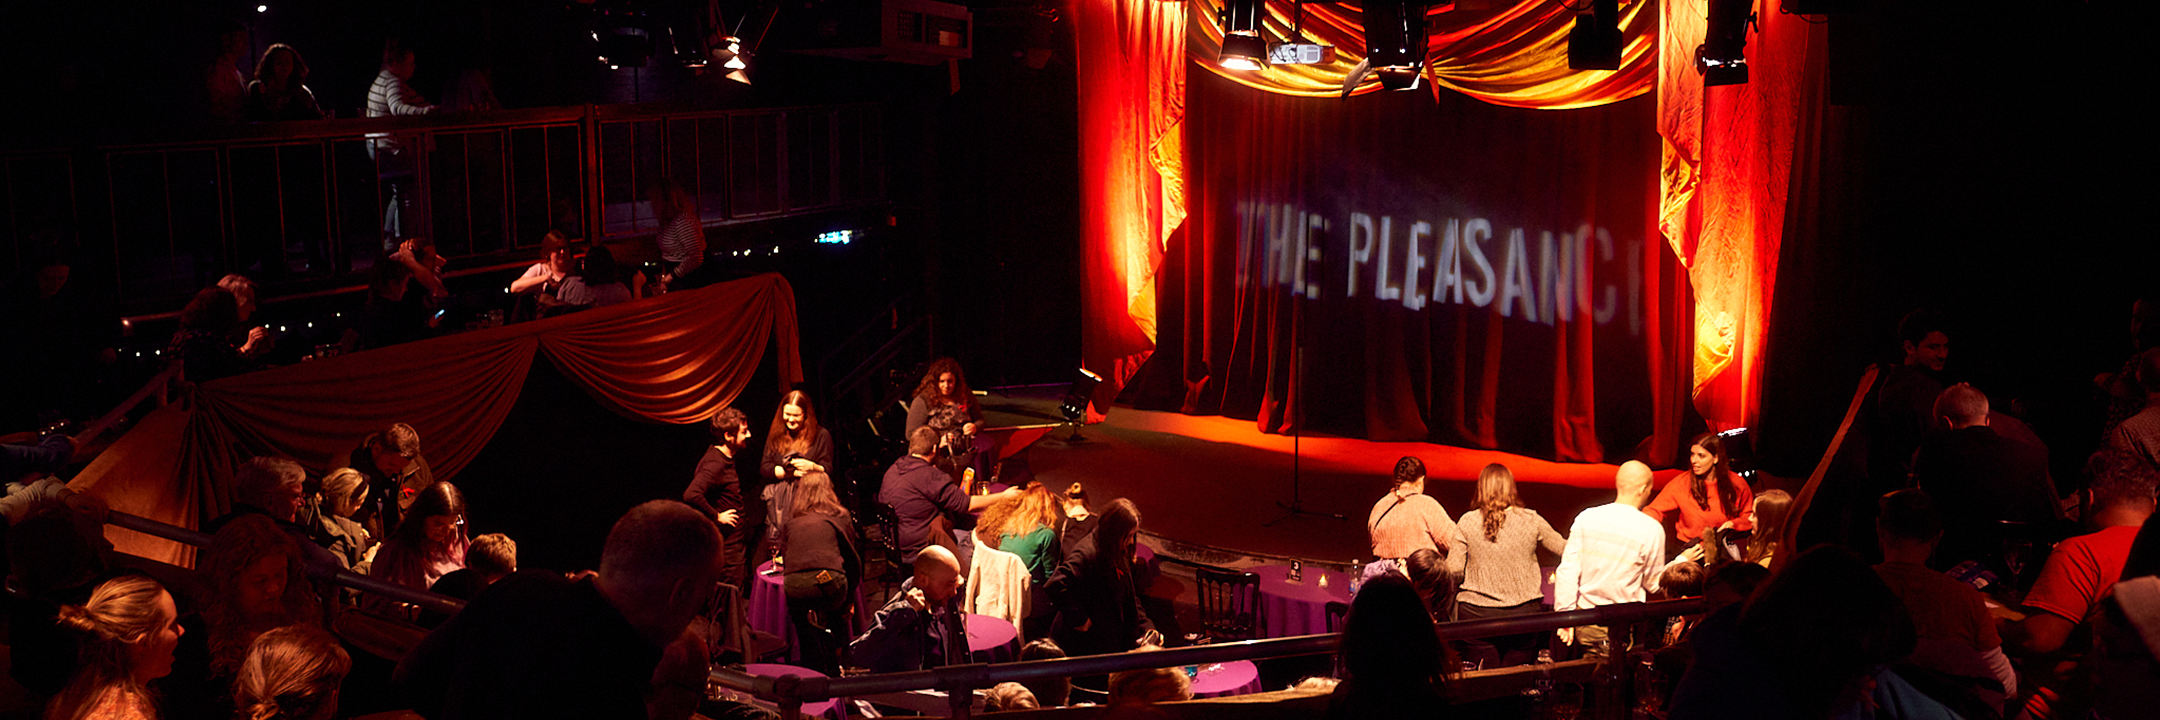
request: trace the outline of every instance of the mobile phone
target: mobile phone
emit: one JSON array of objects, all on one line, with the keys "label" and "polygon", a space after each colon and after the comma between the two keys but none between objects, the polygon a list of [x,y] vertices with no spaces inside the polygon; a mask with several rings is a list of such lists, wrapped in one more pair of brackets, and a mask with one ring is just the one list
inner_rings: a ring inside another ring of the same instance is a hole
[{"label": "mobile phone", "polygon": [[444,316],[446,312],[446,309],[439,309],[434,315],[435,318],[440,318]]}]

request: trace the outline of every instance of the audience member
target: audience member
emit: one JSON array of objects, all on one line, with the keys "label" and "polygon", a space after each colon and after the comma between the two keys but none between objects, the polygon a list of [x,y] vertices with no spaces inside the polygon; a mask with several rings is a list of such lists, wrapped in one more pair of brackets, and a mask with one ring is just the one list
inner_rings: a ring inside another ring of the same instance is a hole
[{"label": "audience member", "polygon": [[1113,653],[1133,649],[1154,633],[1155,628],[1139,601],[1139,592],[1134,583],[1133,559],[1141,518],[1138,510],[1129,500],[1121,499],[1109,503],[1091,540],[1065,557],[1045,585],[1046,595],[1058,613],[1053,621],[1052,636],[1064,650],[1082,655]]},{"label": "audience member", "polygon": [[1036,585],[1044,584],[1063,556],[1055,530],[1060,514],[1061,501],[1057,494],[1038,483],[1022,489],[1018,495],[990,506],[983,514],[978,524],[978,541],[987,541],[995,548],[1019,556],[1028,569],[1031,582]]},{"label": "audience member", "polygon": [[[465,567],[470,542],[467,530],[467,507],[462,492],[448,481],[438,481],[421,492],[396,532],[386,539],[373,562],[369,574],[374,578],[418,590],[427,590],[445,575]],[[400,604],[385,596],[369,594],[363,606],[378,612],[389,612]]]},{"label": "audience member", "polygon": [[752,433],[747,416],[741,410],[730,407],[719,410],[709,422],[714,441],[696,466],[692,480],[682,496],[682,501],[702,513],[715,524],[723,539],[722,564],[724,581],[743,586],[746,576],[742,529],[744,501],[736,462],[745,452]]},{"label": "audience member", "polygon": [[[1651,599],[1662,600],[1703,596],[1707,572],[1702,565],[1694,563],[1674,563],[1666,566],[1659,578],[1657,587]],[[1670,646],[1682,641],[1689,629],[1702,618],[1701,614],[1669,617],[1663,623],[1660,646]]]},{"label": "audience member", "polygon": [[227,274],[216,283],[217,287],[233,295],[235,300],[238,326],[242,331],[231,337],[247,350],[244,354],[251,357],[259,356],[275,346],[274,339],[265,328],[253,322],[255,313],[259,310],[259,288],[253,280],[242,274]]},{"label": "audience member", "polygon": [[927,426],[937,431],[939,445],[952,459],[956,474],[962,468],[974,468],[982,479],[988,479],[998,453],[996,444],[988,435],[981,433],[983,417],[981,406],[975,399],[959,363],[951,358],[939,358],[931,361],[909,404],[907,431],[911,436],[916,429]]},{"label": "audience member", "polygon": [[323,119],[324,115],[311,91],[304,83],[309,69],[295,48],[279,42],[266,50],[254,71],[254,79],[248,84],[245,111],[246,120],[255,122]]},{"label": "audience member", "polygon": [[[427,588],[431,592],[466,601],[476,599],[482,591],[494,583],[516,572],[518,567],[516,543],[504,534],[492,533],[473,537],[465,555],[465,567],[446,573]],[[429,628],[437,627],[450,616],[430,608],[421,608],[418,624]]]},{"label": "audience member", "polygon": [[[66,246],[43,241],[33,233],[20,236],[16,243],[21,274],[0,291],[0,374],[14,378],[37,378],[36,382],[0,383],[0,427],[32,427],[53,416],[75,415],[84,417],[109,410],[117,399],[91,391],[119,361],[118,345],[125,328],[108,295],[91,290],[82,282],[71,282],[75,264]],[[0,476],[0,481],[13,481],[12,477]]]},{"label": "audience member", "polygon": [[[1457,596],[1456,620],[1468,620],[1522,616],[1542,611],[1541,568],[1537,553],[1541,549],[1556,556],[1564,552],[1566,540],[1537,513],[1521,505],[1511,470],[1498,463],[1487,465],[1479,475],[1474,507],[1461,516],[1450,539],[1447,560],[1450,574],[1462,578]],[[1536,632],[1486,638],[1461,639],[1458,651],[1465,661],[1489,668],[1529,663],[1548,634]]]},{"label": "audience member", "polygon": [[[1070,677],[1052,677],[1021,681],[1030,690],[1039,703],[1046,707],[1061,707],[1068,704],[1071,687]],[[1067,654],[1053,639],[1040,638],[1029,642],[1022,647],[1019,659],[1023,661],[1066,658]]]},{"label": "audience member", "polygon": [[2004,639],[2015,648],[2036,656],[2066,651],[2076,653],[2083,648],[2064,647],[2073,630],[2090,620],[2101,595],[2117,582],[2139,529],[2155,509],[2156,472],[2141,459],[2115,449],[2102,449],[2089,463],[2091,501],[2086,526],[2095,532],[2067,539],[2055,546],[2023,603],[2031,611],[2024,620],[2004,628]]},{"label": "audience member", "polygon": [[2102,609],[2095,618],[2094,646],[2087,663],[2094,681],[2093,717],[2107,720],[2139,717],[2160,706],[2160,575],[2160,528],[2160,524],[2149,524],[2141,528],[2119,582],[2102,601]]},{"label": "audience member", "polygon": [[606,246],[596,245],[587,251],[577,273],[564,279],[554,296],[559,304],[569,309],[585,309],[605,307],[631,301],[638,297],[637,292],[623,282],[621,273],[610,250]]},{"label": "audience member", "polygon": [[[34,444],[0,444],[0,485],[17,484],[27,485],[26,480],[57,473],[64,469],[77,449],[77,442],[66,434],[52,433],[42,437]],[[5,494],[11,495],[18,491],[10,488]]]},{"label": "audience member", "polygon": [[[1561,612],[1646,600],[1656,587],[1664,556],[1664,529],[1639,510],[1650,494],[1653,481],[1649,466],[1630,460],[1620,466],[1615,477],[1616,501],[1580,512],[1571,527],[1555,577],[1555,610]],[[1564,640],[1568,635],[1592,657],[1606,657],[1607,628],[1591,625],[1561,632]]]},{"label": "audience member", "polygon": [[811,472],[832,473],[835,463],[833,437],[822,426],[807,394],[800,390],[791,390],[783,396],[767,434],[760,462],[760,496],[764,503],[768,539],[775,538],[788,522],[788,514],[793,504],[791,496],[795,480]]},{"label": "audience member", "polygon": [[[1781,544],[1793,501],[1792,495],[1784,491],[1772,489],[1756,494],[1745,517],[1726,523],[1714,532],[1717,544],[1723,555],[1714,562],[1739,561],[1757,564],[1766,568],[1770,567]],[[1753,527],[1747,531],[1732,530],[1742,520]],[[1695,547],[1690,547],[1698,556],[1701,552]]]},{"label": "audience member", "polygon": [[369,488],[365,495],[365,502],[352,518],[368,530],[370,537],[384,540],[395,533],[405,512],[416,500],[420,491],[434,484],[431,470],[421,451],[421,438],[413,427],[404,423],[397,423],[363,438],[360,447],[349,453],[347,465],[366,477]]},{"label": "audience member", "polygon": [[662,180],[649,187],[648,198],[655,218],[662,224],[656,239],[665,268],[661,277],[662,284],[672,290],[695,288],[700,284],[694,274],[704,262],[707,247],[695,197],[686,189],[668,180]]},{"label": "audience member", "polygon": [[986,691],[984,699],[984,712],[995,712],[1036,709],[1040,707],[1037,697],[1027,686],[1017,682],[1003,682]]},{"label": "audience member", "polygon": [[1376,558],[1391,559],[1405,558],[1417,550],[1428,549],[1445,552],[1455,526],[1447,512],[1438,501],[1424,493],[1426,477],[1425,465],[1417,457],[1403,456],[1395,465],[1393,490],[1375,504],[1370,513],[1367,525],[1373,554]]},{"label": "audience member", "polygon": [[939,433],[933,428],[917,428],[909,433],[908,455],[901,457],[883,475],[878,500],[893,510],[896,521],[895,544],[905,562],[910,562],[925,548],[934,544],[956,551],[960,548],[952,528],[972,526],[974,519],[971,514],[1012,498],[1020,492],[1010,488],[997,494],[970,496],[954,483],[951,477],[934,465],[939,448]]},{"label": "audience member", "polygon": [[1101,517],[1094,514],[1088,503],[1084,483],[1073,482],[1063,495],[1062,512],[1056,529],[1060,547],[1060,557],[1070,554],[1087,541]]},{"label": "audience member", "polygon": [[568,238],[561,231],[551,230],[544,237],[542,243],[542,259],[528,268],[524,274],[510,283],[509,292],[515,294],[535,293],[552,294],[566,279],[572,268],[572,252]]},{"label": "audience member", "polygon": [[2120,422],[2107,434],[2106,445],[2133,455],[2160,472],[2160,348],[2147,350],[2138,356],[2138,379],[2147,401],[2145,408]]},{"label": "audience member", "polygon": [[10,677],[39,698],[59,694],[78,668],[80,638],[56,622],[63,606],[85,604],[103,582],[113,576],[107,557],[112,549],[103,536],[103,520],[69,506],[82,506],[85,495],[20,507],[22,514],[10,514],[6,530],[8,601],[5,605]]},{"label": "audience member", "polygon": [[182,365],[185,378],[191,382],[206,383],[251,370],[253,356],[263,346],[255,334],[247,344],[236,346],[230,340],[239,330],[237,302],[232,294],[220,288],[212,287],[201,290],[181,312],[179,326],[168,347],[170,356]]},{"label": "audience member", "polygon": [[1364,566],[1359,579],[1361,585],[1383,575],[1394,575],[1408,578],[1433,615],[1435,622],[1444,622],[1453,615],[1452,603],[1457,592],[1445,560],[1436,549],[1419,549],[1406,558],[1377,560]]},{"label": "audience member", "polygon": [[1444,673],[1456,664],[1408,580],[1384,575],[1365,584],[1353,600],[1343,631],[1337,662],[1346,676],[1332,691],[1326,716],[1330,720],[1390,717],[1436,717],[1446,705]]},{"label": "audience member", "polygon": [[317,544],[311,527],[300,524],[300,511],[304,504],[306,471],[294,460],[275,457],[256,457],[241,465],[234,473],[234,510],[204,525],[204,530],[213,534],[237,518],[252,515],[266,516],[295,541],[294,550],[309,562],[318,562],[328,567],[340,566],[341,562],[332,552]]},{"label": "audience member", "polygon": [[1680,512],[1674,528],[1677,538],[1682,544],[1696,543],[1705,532],[1735,520],[1733,527],[1739,530],[1751,530],[1753,526],[1742,516],[1742,509],[1752,506],[1753,493],[1745,481],[1732,472],[1728,466],[1722,439],[1715,433],[1706,433],[1695,438],[1689,445],[1689,463],[1686,471],[1670,480],[1643,511],[1662,524],[1672,511]]},{"label": "audience member", "polygon": [[263,515],[238,516],[216,532],[207,551],[207,587],[198,613],[183,619],[189,635],[180,645],[172,676],[162,684],[167,718],[222,720],[233,717],[233,682],[253,640],[268,630],[294,624],[320,625],[323,607],[305,577],[300,542]]},{"label": "audience member", "polygon": [[525,570],[499,581],[433,633],[400,663],[394,676],[415,711],[434,720],[482,718],[522,719],[539,717],[612,718],[647,717],[645,701],[664,650],[681,637],[694,618],[711,603],[722,580],[719,535],[706,515],[678,502],[651,501],[630,510],[609,533],[597,572],[572,581],[559,573]]},{"label": "audience member", "polygon": [[1913,310],[1901,319],[1898,327],[1903,353],[1902,361],[1879,380],[1867,441],[1869,474],[1873,485],[1888,491],[1908,486],[1915,452],[1926,434],[1936,426],[1935,403],[1947,384],[1944,373],[1949,352],[1948,328],[1942,316],[1930,310]]},{"label": "audience member", "polygon": [[963,661],[967,651],[965,633],[957,603],[960,594],[962,568],[956,556],[941,546],[924,547],[913,561],[913,574],[876,614],[871,629],[849,645],[853,662],[877,672],[897,672],[938,667]]},{"label": "audience member", "polygon": [[340,687],[351,667],[350,656],[332,635],[320,628],[307,625],[295,625],[267,631],[253,641],[235,684],[234,706],[243,720],[327,720],[336,715]]},{"label": "audience member", "polygon": [[[1146,707],[1167,702],[1179,702],[1192,699],[1191,679],[1178,667],[1163,667],[1120,671],[1109,675],[1107,704],[1112,708],[1131,707]],[[1159,651],[1158,646],[1141,646],[1131,652]]]},{"label": "audience member", "polygon": [[1930,568],[1925,564],[1943,535],[1943,521],[1930,494],[1917,488],[1889,493],[1882,498],[1877,533],[1884,561],[1874,567],[1876,573],[1904,604],[1920,644],[1910,661],[1924,668],[1960,677],[1991,678],[1998,686],[1990,703],[1999,714],[2003,698],[2016,696],[2016,672],[2002,651],[1995,623],[1977,589]]},{"label": "audience member", "polygon": [[85,604],[65,606],[59,611],[59,624],[79,635],[80,665],[66,687],[51,700],[44,717],[48,720],[150,720],[160,716],[149,683],[172,672],[175,648],[184,631],[177,621],[177,610],[171,595],[155,581],[145,577],[125,576],[101,583]]},{"label": "audience member", "polygon": [[[416,163],[411,153],[405,152],[400,141],[389,133],[370,134],[369,154],[377,163],[379,181],[384,189],[383,233],[386,240],[402,237],[408,225],[414,225],[406,217],[413,202]],[[438,109],[407,84],[416,70],[416,60],[412,49],[392,40],[386,43],[379,72],[369,90],[365,110],[367,118],[432,114]]]},{"label": "audience member", "polygon": [[2148,405],[2146,392],[2140,380],[2140,366],[2146,361],[2145,352],[2160,346],[2160,290],[2149,289],[2133,302],[2129,327],[2130,355],[2119,372],[2100,374],[2093,380],[2106,402],[2106,413],[2102,431],[2104,437],[2122,421],[2144,410]]},{"label": "audience member", "polygon": [[838,674],[840,649],[845,646],[845,619],[862,574],[862,563],[851,515],[834,492],[830,477],[820,470],[802,475],[791,498],[793,504],[778,545],[784,554],[786,572],[783,587],[804,666],[832,675]]},{"label": "audience member", "polygon": [[313,512],[302,512],[303,516],[313,516],[314,522],[307,527],[315,544],[328,550],[348,569],[360,568],[371,555],[369,551],[376,542],[364,527],[352,519],[367,501],[369,494],[369,481],[361,471],[347,467],[333,470],[324,477],[320,492],[309,500],[314,506]]},{"label": "audience member", "polygon": [[376,261],[371,272],[370,288],[358,322],[344,342],[346,351],[381,348],[421,339],[427,336],[430,321],[425,304],[424,294],[410,292],[414,274],[409,266],[385,257]]},{"label": "audience member", "polygon": [[2004,521],[2040,525],[2060,518],[2059,496],[2048,473],[2047,448],[2006,438],[1991,427],[1988,398],[1970,385],[1960,384],[1946,388],[1934,402],[1934,415],[1947,430],[1929,435],[1921,444],[1914,460],[1913,477],[1917,486],[1935,499],[1945,523],[1939,567],[1965,560],[1998,561],[2002,536],[1998,525]]},{"label": "audience member", "polygon": [[218,123],[236,123],[245,120],[244,106],[247,93],[246,81],[238,65],[249,51],[249,33],[245,27],[236,22],[227,22],[219,36],[218,43],[205,74],[205,90],[211,119]]}]

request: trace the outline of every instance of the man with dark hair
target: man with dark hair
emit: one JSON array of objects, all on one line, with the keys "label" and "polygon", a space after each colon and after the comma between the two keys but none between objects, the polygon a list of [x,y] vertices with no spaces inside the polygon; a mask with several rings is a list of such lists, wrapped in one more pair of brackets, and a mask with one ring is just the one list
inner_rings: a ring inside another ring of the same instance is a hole
[{"label": "man with dark hair", "polygon": [[373,538],[387,538],[396,531],[404,511],[417,499],[418,493],[433,483],[432,473],[421,453],[421,442],[417,431],[409,424],[395,423],[382,430],[371,434],[350,454],[345,466],[357,470],[367,477],[370,489],[365,503],[351,518],[367,529]]},{"label": "man with dark hair", "polygon": [[1889,493],[1881,498],[1877,538],[1884,560],[1873,569],[1905,605],[1921,644],[1912,659],[1922,666],[1955,676],[1993,679],[2001,688],[2001,693],[1988,693],[1985,700],[1999,711],[2002,699],[2016,695],[2016,672],[2003,652],[1995,622],[1977,590],[1925,565],[1944,534],[1943,517],[1937,511],[1935,501],[1925,490],[1911,489]]},{"label": "man with dark hair", "polygon": [[644,718],[664,647],[703,648],[704,642],[677,643],[694,618],[709,605],[722,578],[719,563],[720,538],[711,521],[692,508],[674,501],[656,500],[632,508],[609,532],[597,572],[573,581],[554,571],[519,571],[488,587],[478,598],[434,632],[399,664],[394,678],[415,711],[433,720],[559,718]]},{"label": "man with dark hair", "polygon": [[1427,472],[1421,460],[1413,456],[1404,456],[1396,463],[1393,474],[1393,488],[1375,504],[1368,514],[1368,533],[1374,557],[1382,559],[1402,559],[1421,549],[1432,549],[1444,555],[1455,529],[1454,523],[1439,501],[1424,493]]},{"label": "man with dark hair", "polygon": [[[892,509],[896,519],[896,544],[903,553],[903,561],[912,562],[923,549],[932,545],[958,546],[960,537],[942,538],[933,536],[947,531],[934,523],[941,517],[951,522],[945,527],[960,529],[971,527],[973,520],[971,513],[1020,494],[1018,487],[990,495],[968,496],[948,473],[934,464],[940,437],[935,429],[925,426],[910,433],[908,454],[895,462],[882,477],[878,500]],[[964,533],[948,532],[956,537]]]},{"label": "man with dark hair", "polygon": [[723,539],[724,577],[729,582],[746,587],[744,546],[741,536],[741,517],[744,506],[740,478],[736,468],[736,458],[746,452],[752,433],[747,416],[741,410],[730,407],[719,411],[711,420],[711,430],[714,441],[696,467],[692,481],[682,496],[683,502],[696,509],[716,524]]},{"label": "man with dark hair", "polygon": [[2104,448],[2087,463],[2090,482],[2086,526],[2095,531],[2065,540],[2055,546],[2024,602],[2030,612],[2025,619],[2006,629],[2006,639],[2029,653],[2045,655],[2062,650],[2073,629],[2090,621],[2100,596],[2118,580],[2137,533],[2155,508],[2156,475],[2151,466],[2137,457],[2112,448]]},{"label": "man with dark hair", "polygon": [[1979,559],[1994,564],[1999,558],[2002,536],[1999,523],[2006,521],[2038,525],[2060,519],[2060,501],[2048,472],[2047,448],[1999,435],[1992,426],[1988,397],[1968,384],[1958,384],[1944,390],[1935,401],[1933,413],[1946,429],[1929,435],[1916,453],[1913,475],[1916,485],[1934,498],[1946,523],[1939,564],[1946,566],[1964,560]]},{"label": "man with dark hair", "polygon": [[1949,339],[1941,316],[1929,310],[1914,310],[1902,318],[1898,327],[1903,353],[1902,361],[1880,381],[1870,441],[1869,471],[1872,483],[1885,491],[1905,487],[1912,468],[1912,455],[1927,430],[1935,425],[1934,404],[1944,387],[1943,374],[1949,352]]}]

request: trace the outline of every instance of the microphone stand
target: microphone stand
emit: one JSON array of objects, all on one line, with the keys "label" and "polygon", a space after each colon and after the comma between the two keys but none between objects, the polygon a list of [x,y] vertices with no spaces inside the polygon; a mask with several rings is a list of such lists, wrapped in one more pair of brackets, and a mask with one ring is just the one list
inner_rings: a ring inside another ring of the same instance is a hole
[{"label": "microphone stand", "polygon": [[1294,408],[1292,423],[1293,454],[1292,499],[1287,503],[1277,501],[1277,505],[1285,510],[1284,514],[1265,523],[1260,527],[1271,527],[1289,518],[1301,515],[1322,516],[1347,521],[1347,517],[1342,514],[1309,510],[1304,508],[1301,499],[1301,439],[1304,422],[1305,400],[1302,396],[1304,375],[1304,350],[1302,342],[1302,307],[1305,301],[1301,293],[1293,293],[1292,328],[1293,362],[1289,396]]}]

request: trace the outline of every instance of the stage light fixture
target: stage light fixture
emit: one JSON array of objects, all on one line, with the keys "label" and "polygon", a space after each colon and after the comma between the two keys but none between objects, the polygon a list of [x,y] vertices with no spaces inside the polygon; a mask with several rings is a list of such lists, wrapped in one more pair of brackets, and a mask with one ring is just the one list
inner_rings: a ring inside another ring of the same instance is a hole
[{"label": "stage light fixture", "polygon": [[1367,44],[1366,65],[1380,77],[1383,87],[1389,90],[1408,90],[1420,87],[1427,44],[1425,16],[1426,5],[1424,0],[1378,0],[1364,5],[1363,15]]},{"label": "stage light fixture", "polygon": [[1217,62],[1221,67],[1238,70],[1256,70],[1262,68],[1268,56],[1267,42],[1261,37],[1261,19],[1265,11],[1264,0],[1228,0],[1221,9],[1220,20],[1224,35]]},{"label": "stage light fixture", "polygon": [[1703,77],[1705,86],[1744,84],[1748,82],[1748,60],[1744,52],[1750,27],[1754,23],[1753,0],[1709,0],[1704,41],[1696,49],[1696,67]]},{"label": "stage light fixture", "polygon": [[1060,411],[1072,428],[1070,435],[1065,439],[1069,442],[1084,441],[1087,439],[1080,434],[1080,426],[1083,421],[1093,393],[1104,380],[1100,376],[1084,368],[1079,368],[1077,374],[1061,402]]},{"label": "stage light fixture", "polygon": [[1616,70],[1620,67],[1623,41],[1619,27],[1618,0],[1592,0],[1590,11],[1576,16],[1569,38],[1569,68],[1579,70]]}]

